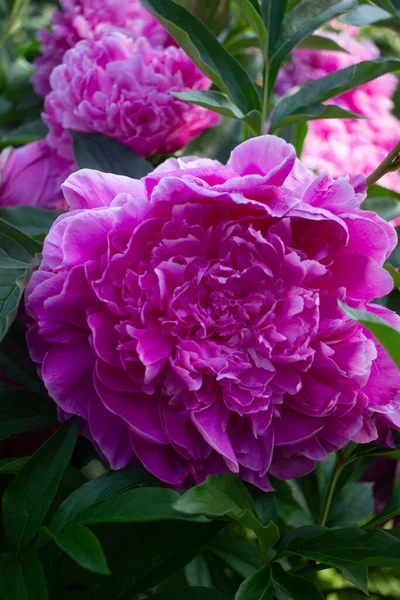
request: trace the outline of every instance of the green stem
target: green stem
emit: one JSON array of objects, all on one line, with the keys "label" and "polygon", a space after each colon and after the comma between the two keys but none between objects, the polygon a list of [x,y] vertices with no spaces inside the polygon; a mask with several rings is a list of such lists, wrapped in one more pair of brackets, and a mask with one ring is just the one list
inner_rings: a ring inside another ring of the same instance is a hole
[{"label": "green stem", "polygon": [[268,54],[265,59],[264,87],[263,92],[263,98],[261,118],[260,135],[263,135],[267,118],[268,112],[269,90],[269,67]]},{"label": "green stem", "polygon": [[327,497],[321,522],[321,526],[325,526],[328,520],[329,514],[332,504],[336,488],[343,466],[344,466],[343,457],[339,457],[336,467],[331,480]]},{"label": "green stem", "polygon": [[366,179],[368,188],[374,184],[386,174],[390,172],[395,171],[400,168],[400,143],[399,141],[392,150],[382,162]]}]

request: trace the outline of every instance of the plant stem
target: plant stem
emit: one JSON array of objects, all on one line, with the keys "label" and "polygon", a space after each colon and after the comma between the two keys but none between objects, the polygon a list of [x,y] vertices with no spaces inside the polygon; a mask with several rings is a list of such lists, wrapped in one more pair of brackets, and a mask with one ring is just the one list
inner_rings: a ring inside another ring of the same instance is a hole
[{"label": "plant stem", "polygon": [[268,111],[269,91],[269,67],[268,54],[265,59],[264,87],[263,100],[261,118],[261,126],[260,135],[263,135],[267,118]]},{"label": "plant stem", "polygon": [[392,150],[382,162],[366,179],[368,188],[369,187],[374,184],[386,174],[395,170],[400,169],[400,143],[399,141]]},{"label": "plant stem", "polygon": [[329,514],[334,496],[335,491],[342,469],[344,465],[343,456],[339,456],[336,467],[331,480],[323,514],[321,521],[321,525],[325,526],[328,520]]}]

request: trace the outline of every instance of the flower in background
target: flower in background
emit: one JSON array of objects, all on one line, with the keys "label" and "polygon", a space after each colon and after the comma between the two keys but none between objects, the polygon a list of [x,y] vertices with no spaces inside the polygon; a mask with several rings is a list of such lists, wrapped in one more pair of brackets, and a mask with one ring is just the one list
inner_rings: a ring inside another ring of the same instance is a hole
[{"label": "flower in background", "polygon": [[390,429],[400,427],[400,371],[368,331],[346,317],[338,306],[338,298],[353,307],[371,311],[400,329],[400,319],[393,312],[369,303],[392,290],[392,277],[381,267],[397,242],[395,230],[374,213],[359,208],[365,196],[347,177],[315,176],[296,160],[294,148],[275,136],[265,136],[245,142],[234,150],[226,166],[217,161],[192,157],[169,159],[141,181],[88,170],[75,172],[62,187],[71,210],[57,219],[45,241],[41,266],[32,276],[26,292],[26,307],[33,321],[26,340],[50,395],[57,402],[61,420],[78,414],[82,431],[115,470],[139,459],[149,471],[176,487],[202,481],[208,474],[230,470],[263,489],[271,489],[268,474],[284,479],[305,475],[329,453],[351,441],[393,443]]},{"label": "flower in background", "polygon": [[[369,119],[332,119],[309,121],[307,134],[302,154],[302,160],[306,166],[320,172],[328,171],[332,176],[361,173],[370,174],[400,139],[400,121],[391,113],[393,106],[392,97],[398,83],[397,77],[391,74],[387,74],[327,101],[364,116]],[[275,90],[278,96],[282,96],[293,88],[363,61],[378,58],[379,50],[374,43],[368,40],[357,40],[358,28],[341,25],[336,21],[333,25],[342,27],[340,32],[321,30],[318,35],[331,38],[348,52],[317,50],[295,49],[292,54],[291,62],[287,63],[279,74]],[[400,192],[400,173],[388,173],[379,183]]]},{"label": "flower in background", "polygon": [[144,37],[135,41],[121,32],[110,32],[95,41],[82,41],[65,54],[62,65],[55,68],[51,76],[52,92],[46,97],[44,119],[50,129],[48,143],[68,160],[72,159],[71,135],[69,130],[101,133],[113,138],[143,156],[148,156],[158,153],[168,154],[178,150],[207,128],[218,123],[220,119],[217,114],[203,108],[178,100],[170,93],[192,90],[201,90],[209,88],[211,83],[181,49],[171,45],[162,50],[152,47]]},{"label": "flower in background", "polygon": [[0,206],[21,205],[31,205],[51,209],[62,209],[66,207],[60,185],[75,168],[73,163],[58,156],[56,152],[50,148],[45,140],[40,140],[15,149],[10,147],[3,150],[0,156]]},{"label": "flower in background", "polygon": [[[400,463],[396,460],[392,458],[381,456],[373,459],[360,480],[360,481],[373,482],[374,484],[373,489],[375,505],[375,512],[377,513],[383,510],[394,490],[397,477],[400,472]],[[395,521],[399,522],[398,516]]]},{"label": "flower in background", "polygon": [[60,64],[66,51],[77,44],[81,39],[94,40],[101,36],[104,31],[112,29],[123,31],[134,39],[144,36],[151,45],[157,48],[162,48],[173,43],[168,33],[150,14],[142,5],[140,0],[60,0],[61,11],[57,10],[52,13],[50,30],[46,29],[39,29],[37,36],[41,44],[41,52],[42,56],[35,60],[34,64],[36,68],[32,80],[36,93],[43,96],[47,95],[51,90],[49,82],[51,73],[56,66]]}]

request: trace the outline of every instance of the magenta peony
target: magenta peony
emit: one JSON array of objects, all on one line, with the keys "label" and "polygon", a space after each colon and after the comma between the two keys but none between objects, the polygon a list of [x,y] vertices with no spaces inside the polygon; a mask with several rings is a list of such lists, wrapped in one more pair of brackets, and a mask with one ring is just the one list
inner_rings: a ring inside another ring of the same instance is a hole
[{"label": "magenta peony", "polygon": [[61,10],[54,11],[51,18],[51,29],[41,29],[38,33],[38,38],[41,43],[41,56],[34,62],[36,69],[31,81],[37,94],[45,96],[51,91],[49,81],[51,73],[56,66],[60,64],[66,51],[77,44],[82,39],[93,40],[101,36],[104,31],[112,29],[124,31],[134,39],[142,36],[147,38],[152,46],[161,48],[173,42],[166,30],[158,23],[142,5],[140,0],[60,0]]},{"label": "magenta peony", "polygon": [[208,110],[179,100],[173,97],[170,92],[207,89],[210,85],[210,80],[202,74],[182,50],[174,46],[170,46],[163,50],[154,49],[144,38],[134,41],[121,32],[106,33],[99,41],[81,41],[64,56],[63,63],[52,72],[51,79],[52,92],[46,98],[44,119],[50,128],[49,143],[62,155],[68,159],[72,157],[70,130],[102,133],[111,137],[131,148],[142,156],[148,156],[158,153],[171,153],[181,148],[190,140],[207,128],[219,122],[219,115]]},{"label": "magenta peony", "polygon": [[58,404],[61,419],[79,414],[83,434],[92,439],[99,452],[115,470],[138,459],[161,480],[178,487],[202,481],[207,474],[230,470],[263,489],[271,489],[267,473],[285,479],[309,473],[330,452],[344,446],[348,441],[392,443],[390,429],[400,427],[399,391],[400,373],[386,353],[363,327],[349,320],[338,306],[338,299],[358,308],[373,311],[400,329],[400,319],[388,310],[368,303],[392,290],[392,278],[381,266],[396,244],[396,231],[375,214],[359,209],[365,194],[348,179],[313,175],[296,160],[294,148],[277,137],[265,136],[245,142],[234,150],[226,166],[212,160],[195,158],[169,159],[141,181],[84,169],[70,176],[62,187],[71,211],[58,218],[45,241],[41,267],[33,275],[26,292],[26,307],[34,322],[28,333],[28,346],[49,393]]},{"label": "magenta peony", "polygon": [[[308,125],[309,129],[303,149],[302,158],[305,165],[320,172],[328,171],[334,176],[363,172],[368,175],[381,162],[400,139],[400,121],[391,114],[393,107],[392,96],[396,88],[398,80],[395,75],[387,74],[341,95],[327,102],[339,105],[343,108],[366,116],[370,120],[350,119],[337,119],[310,121]],[[275,90],[278,95],[283,95],[291,89],[362,61],[379,57],[379,49],[370,41],[357,39],[358,29],[350,26],[342,26],[343,30],[339,32],[319,31],[318,34],[332,39],[349,52],[295,49],[291,61],[280,71]],[[388,173],[379,183],[400,193],[400,173]]]},{"label": "magenta peony", "polygon": [[52,209],[61,209],[66,206],[60,185],[75,168],[74,163],[61,158],[50,148],[45,140],[30,143],[17,149],[7,148],[0,153],[0,206],[17,205],[30,205]]}]

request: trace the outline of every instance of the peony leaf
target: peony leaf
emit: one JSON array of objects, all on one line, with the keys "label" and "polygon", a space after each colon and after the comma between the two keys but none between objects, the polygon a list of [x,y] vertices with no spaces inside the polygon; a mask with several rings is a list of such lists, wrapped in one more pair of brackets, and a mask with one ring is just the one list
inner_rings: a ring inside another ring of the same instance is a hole
[{"label": "peony leaf", "polygon": [[172,575],[191,561],[199,552],[218,532],[223,526],[222,522],[202,523],[176,521],[172,522],[164,521],[156,523],[113,525],[108,528],[104,540],[99,536],[106,554],[112,575],[110,578],[96,577],[91,583],[90,591],[97,600],[115,600],[122,597],[132,598],[133,593],[154,587]]},{"label": "peony leaf", "polygon": [[72,132],[73,140],[73,149],[76,162],[80,168],[88,168],[98,170],[104,172],[127,176],[135,179],[139,179],[143,177],[154,169],[151,164],[132,150],[116,141],[103,135],[78,132]]},{"label": "peony leaf", "polygon": [[373,483],[358,483],[350,483],[345,485],[334,499],[332,506],[329,512],[328,526],[331,527],[357,525],[367,520],[371,515],[374,509]]},{"label": "peony leaf", "polygon": [[349,528],[331,529],[320,526],[311,526],[309,527],[301,527],[282,539],[278,549],[278,557],[281,557],[294,554],[338,568],[351,568],[355,566],[387,566],[400,567],[400,540],[381,530],[376,530],[368,532],[356,527]]},{"label": "peony leaf", "polygon": [[376,184],[368,187],[367,197],[364,201],[361,207],[362,209],[374,211],[382,218],[388,221],[400,216],[400,194]]},{"label": "peony leaf", "polygon": [[204,587],[192,587],[184,589],[175,589],[172,591],[160,593],[150,597],[153,600],[229,600],[228,596],[215,589]]},{"label": "peony leaf", "polygon": [[300,576],[294,576],[290,575],[284,570],[280,564],[276,563],[272,565],[273,581],[273,587],[275,595],[278,600],[323,600],[324,596],[312,582]]},{"label": "peony leaf", "polygon": [[73,523],[92,524],[106,522],[114,523],[121,522],[147,522],[165,520],[190,520],[194,521],[207,522],[207,519],[200,517],[191,517],[186,514],[180,513],[173,508],[173,504],[177,502],[180,497],[178,493],[167,488],[151,487],[124,491],[103,500],[81,512],[74,518]]},{"label": "peony leaf", "polygon": [[48,526],[53,532],[58,531],[68,524],[79,520],[80,515],[93,508],[106,499],[108,499],[123,491],[142,483],[147,480],[151,479],[151,475],[140,465],[130,465],[124,469],[104,474],[86,483],[75,491],[63,501],[57,509]]},{"label": "peony leaf", "polygon": [[392,519],[400,514],[400,475],[398,475],[396,479],[395,485],[392,494],[389,499],[385,506],[375,517],[366,524],[365,528],[369,529],[375,527]]},{"label": "peony leaf", "polygon": [[372,313],[351,308],[347,306],[340,301],[338,301],[339,305],[348,317],[363,325],[374,335],[389,354],[397,366],[400,368],[400,332],[394,329],[378,316]]},{"label": "peony leaf", "polygon": [[349,11],[357,5],[356,0],[341,0],[337,1],[327,0],[301,0],[290,10],[285,19],[278,37],[271,50],[270,57],[271,63],[272,79],[271,83],[273,83],[278,72],[280,66],[286,57],[297,44],[321,26],[341,13]]},{"label": "peony leaf", "polygon": [[271,568],[269,564],[266,564],[255,573],[243,581],[238,590],[235,596],[235,600],[273,600],[273,584]]},{"label": "peony leaf", "polygon": [[258,40],[258,44],[264,54],[266,51],[268,44],[268,33],[261,16],[258,10],[250,0],[234,0],[239,7],[245,20],[252,28],[255,32],[257,36]]},{"label": "peony leaf", "polygon": [[28,236],[37,237],[46,235],[56,218],[61,214],[59,211],[40,208],[35,206],[22,205],[20,206],[4,206],[0,208],[0,218],[17,228]]},{"label": "peony leaf", "polygon": [[38,259],[34,259],[35,253],[39,253],[43,246],[36,240],[30,237],[6,221],[0,218],[0,255],[1,259],[0,266],[0,342],[3,338],[15,318],[18,307],[26,282],[25,276],[31,261],[33,260],[32,268],[36,268],[39,263]]},{"label": "peony leaf", "polygon": [[105,555],[98,539],[88,528],[81,525],[69,525],[55,533],[44,527],[44,531],[55,541],[59,548],[65,552],[82,567],[90,571],[104,575],[110,574]]},{"label": "peony leaf", "polygon": [[260,104],[256,88],[248,75],[241,65],[227,52],[218,40],[207,27],[186,9],[171,0],[143,0],[144,5],[165,27],[200,69],[224,92],[228,93],[237,106],[245,113],[260,109]]},{"label": "peony leaf", "polygon": [[305,49],[318,50],[338,51],[340,52],[349,53],[348,51],[332,39],[318,35],[311,35],[301,41],[297,46],[297,48]]},{"label": "peony leaf", "polygon": [[346,579],[352,583],[366,595],[368,595],[368,567],[351,567],[339,569],[345,579]]},{"label": "peony leaf", "polygon": [[252,128],[255,133],[259,132],[261,124],[261,114],[257,111],[252,111],[246,115],[231,101],[227,95],[217,91],[211,90],[205,91],[196,91],[177,93],[179,92],[171,92],[173,96],[184,101],[192,103],[209,109],[228,117],[244,121]]},{"label": "peony leaf", "polygon": [[32,548],[23,552],[19,558],[18,562],[4,560],[0,560],[0,595],[3,600],[48,600],[48,591],[45,576],[42,565],[37,554]]},{"label": "peony leaf", "polygon": [[396,288],[400,288],[400,271],[399,271],[393,267],[394,266],[389,263],[385,263],[384,267],[392,277],[393,279],[394,285]]},{"label": "peony leaf", "polygon": [[31,540],[38,530],[51,504],[56,493],[62,476],[72,455],[76,440],[76,419],[70,419],[33,455],[4,492],[2,505],[3,509],[4,527],[10,547],[15,554]]},{"label": "peony leaf", "polygon": [[241,480],[233,474],[225,472],[219,475],[208,476],[205,482],[186,491],[173,506],[179,511],[191,514],[201,514],[213,517],[228,517],[237,521],[255,532],[266,552],[279,538],[279,530],[273,522],[265,526],[257,519],[254,503],[249,493]]},{"label": "peony leaf", "polygon": [[228,534],[221,533],[207,546],[207,550],[220,558],[235,571],[245,579],[255,573],[261,566],[260,549],[258,543],[254,540],[239,540]]},{"label": "peony leaf", "polygon": [[204,23],[211,31],[217,35],[221,33],[228,24],[230,9],[230,0],[219,0],[216,6],[215,0],[186,0],[186,7],[190,13],[194,15]]},{"label": "peony leaf", "polygon": [[272,115],[272,127],[275,131],[288,116],[305,110],[311,105],[323,102],[327,100],[363,84],[389,72],[394,72],[400,69],[400,59],[396,58],[376,58],[378,59],[364,61],[305,84],[299,91],[291,95],[285,97],[279,101]]},{"label": "peony leaf", "polygon": [[387,11],[377,6],[365,5],[358,6],[343,17],[343,22],[356,26],[376,25],[375,23],[385,19],[390,18],[391,14]]},{"label": "peony leaf", "polygon": [[288,0],[261,0],[261,13],[268,35],[268,58],[276,44],[282,29],[282,24],[284,20],[288,5]]},{"label": "peony leaf", "polygon": [[366,117],[333,104],[312,104],[305,107],[302,107],[296,111],[282,119],[279,123],[275,121],[273,112],[271,127],[271,132],[275,132],[276,130],[287,126],[306,122],[312,120],[338,118],[354,118],[365,119]]},{"label": "peony leaf", "polygon": [[29,431],[34,431],[58,423],[57,419],[56,404],[50,397],[43,394],[38,394],[24,389],[20,389],[10,386],[6,391],[0,391],[0,440],[5,439],[14,434]]}]

